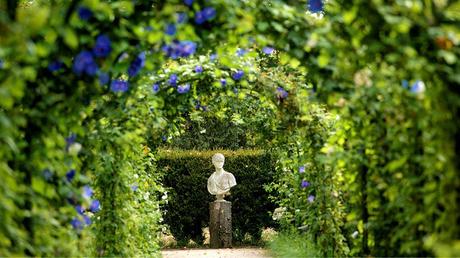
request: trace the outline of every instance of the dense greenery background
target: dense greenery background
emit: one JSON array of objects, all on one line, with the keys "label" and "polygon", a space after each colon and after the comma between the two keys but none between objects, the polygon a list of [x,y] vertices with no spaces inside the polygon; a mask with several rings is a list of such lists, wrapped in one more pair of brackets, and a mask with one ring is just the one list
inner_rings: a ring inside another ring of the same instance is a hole
[{"label": "dense greenery background", "polygon": [[457,256],[460,252],[460,218],[459,107],[460,5],[458,1],[438,0],[383,1],[379,0],[328,1],[276,0],[236,1],[217,0],[123,1],[76,0],[59,2],[46,0],[22,1],[9,0],[0,2],[0,213],[0,256],[141,256],[158,254],[158,236],[161,218],[159,197],[163,192],[160,172],[155,173],[155,148],[181,134],[190,121],[205,121],[206,112],[253,131],[247,134],[246,144],[256,144],[276,155],[276,179],[268,189],[280,196],[274,200],[284,212],[280,219],[285,228],[304,234],[321,256]]}]

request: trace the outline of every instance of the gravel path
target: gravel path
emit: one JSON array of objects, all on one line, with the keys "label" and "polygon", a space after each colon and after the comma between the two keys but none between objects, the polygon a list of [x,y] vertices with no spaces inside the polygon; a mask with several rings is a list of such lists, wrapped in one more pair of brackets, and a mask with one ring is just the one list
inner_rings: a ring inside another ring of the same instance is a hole
[{"label": "gravel path", "polygon": [[164,258],[269,258],[268,251],[264,249],[260,248],[240,248],[236,249],[191,249],[169,250],[164,250],[161,252]]}]

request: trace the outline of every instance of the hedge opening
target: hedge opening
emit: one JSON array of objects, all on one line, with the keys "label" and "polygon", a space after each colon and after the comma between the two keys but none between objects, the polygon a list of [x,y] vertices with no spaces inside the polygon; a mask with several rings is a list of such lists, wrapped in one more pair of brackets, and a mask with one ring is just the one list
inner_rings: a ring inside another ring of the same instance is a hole
[{"label": "hedge opening", "polygon": [[236,245],[257,243],[260,238],[261,230],[265,227],[277,227],[270,214],[275,208],[275,203],[269,198],[269,194],[264,187],[273,181],[274,175],[274,160],[270,154],[262,150],[238,150],[234,151],[224,150],[200,151],[169,149],[160,149],[158,153],[157,168],[163,175],[163,183],[168,192],[168,202],[163,206],[164,220],[177,240],[179,245],[185,245],[190,239],[199,244],[203,244],[202,229],[209,226],[209,203],[215,198],[207,192],[207,180],[211,173],[215,170],[211,162],[212,155],[218,152],[224,154],[226,159],[224,169],[236,176],[237,184],[231,191],[231,195],[225,199],[232,202],[233,240]]}]

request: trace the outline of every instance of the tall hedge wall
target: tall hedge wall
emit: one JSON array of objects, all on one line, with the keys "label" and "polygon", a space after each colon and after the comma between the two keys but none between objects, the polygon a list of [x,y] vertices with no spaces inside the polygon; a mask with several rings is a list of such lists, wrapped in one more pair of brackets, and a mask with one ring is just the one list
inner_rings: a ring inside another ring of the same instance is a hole
[{"label": "tall hedge wall", "polygon": [[215,169],[212,164],[211,159],[215,153],[220,152],[226,157],[224,169],[234,174],[237,184],[231,191],[231,195],[225,199],[232,202],[233,238],[235,243],[242,242],[247,232],[256,240],[260,239],[261,228],[275,225],[269,213],[274,210],[275,204],[269,199],[269,195],[263,187],[273,181],[274,165],[273,160],[269,154],[260,150],[246,150],[228,151],[224,150],[212,151],[170,150],[163,149],[159,151],[159,157],[157,161],[158,169],[162,170],[164,187],[168,189],[168,201],[163,208],[165,212],[164,219],[169,226],[172,233],[180,243],[192,239],[199,244],[203,242],[202,228],[209,226],[209,204],[214,198],[207,192],[207,179]]}]

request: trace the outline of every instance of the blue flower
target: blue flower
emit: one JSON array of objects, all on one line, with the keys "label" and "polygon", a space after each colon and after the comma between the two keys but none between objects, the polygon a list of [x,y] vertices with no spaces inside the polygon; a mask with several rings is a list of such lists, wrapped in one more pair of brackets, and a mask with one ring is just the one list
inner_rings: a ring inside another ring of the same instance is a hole
[{"label": "blue flower", "polygon": [[137,75],[144,66],[145,64],[146,57],[145,52],[141,52],[130,65],[130,66],[128,69],[128,75],[131,77],[133,77]]},{"label": "blue flower", "polygon": [[206,20],[210,20],[214,18],[216,16],[216,12],[215,8],[211,7],[205,7],[202,11],[203,14]]},{"label": "blue flower", "polygon": [[311,12],[315,13],[323,11],[323,1],[321,0],[308,0],[308,8]]},{"label": "blue flower", "polygon": [[305,166],[300,166],[299,169],[299,173],[305,173]]},{"label": "blue flower", "polygon": [[216,16],[216,12],[215,8],[211,7],[205,7],[205,8],[195,14],[195,23],[200,25],[201,24],[212,19]]},{"label": "blue flower", "polygon": [[63,66],[64,64],[60,61],[55,61],[51,62],[48,66],[49,67],[47,67],[50,72],[54,72],[60,70]]},{"label": "blue flower", "polygon": [[78,16],[79,16],[81,20],[87,21],[88,20],[92,17],[93,13],[92,12],[89,8],[82,6],[80,8],[79,6],[77,13],[78,11]]},{"label": "blue flower", "polygon": [[177,22],[179,23],[183,23],[185,22],[187,18],[187,14],[184,12],[179,12],[181,13],[177,13]]},{"label": "blue flower", "polygon": [[269,47],[267,46],[262,49],[263,53],[267,54],[268,55],[272,54],[274,52],[274,48],[273,47]]},{"label": "blue flower", "polygon": [[82,221],[81,221],[76,217],[74,217],[71,221],[70,223],[74,229],[79,230],[83,229],[83,226]]},{"label": "blue flower", "polygon": [[244,49],[238,48],[236,52],[237,56],[239,56],[240,57],[245,55],[248,51]]},{"label": "blue flower", "polygon": [[176,74],[171,74],[169,79],[168,82],[172,87],[173,85],[173,87],[177,85],[177,81],[178,77]]},{"label": "blue flower", "polygon": [[109,75],[107,74],[109,73],[101,72],[99,75],[99,81],[100,85],[104,85],[108,84],[108,83],[110,79]]},{"label": "blue flower", "polygon": [[93,212],[94,213],[99,211],[100,209],[100,204],[99,200],[96,199],[92,201],[89,208],[91,212]]},{"label": "blue flower", "polygon": [[195,42],[189,41],[184,41],[178,42],[176,41],[169,45],[165,45],[162,49],[165,54],[169,57],[173,59],[176,59],[180,57],[187,57],[195,53],[196,49],[197,46]]},{"label": "blue flower", "polygon": [[307,199],[309,203],[313,203],[315,199],[315,196],[311,195],[309,195]]},{"label": "blue flower", "polygon": [[211,54],[210,56],[210,60],[213,61],[215,61],[217,58],[217,54]]},{"label": "blue flower", "polygon": [[75,205],[75,211],[76,209],[77,213],[83,215],[83,214],[85,210],[81,205],[77,205],[76,207]]},{"label": "blue flower", "polygon": [[181,85],[177,87],[177,91],[179,94],[183,94],[189,92],[190,88],[190,84],[188,83],[184,84],[186,85]]},{"label": "blue flower", "polygon": [[86,74],[91,75],[89,76],[93,76],[98,72],[99,68],[98,65],[94,62],[90,62],[92,63],[89,63],[85,69]]},{"label": "blue flower", "polygon": [[73,169],[69,170],[66,174],[66,177],[69,182],[71,182],[73,179],[76,173],[75,169]]},{"label": "blue flower", "polygon": [[226,86],[227,82],[226,79],[222,78],[221,80],[220,78],[220,82],[222,87]]},{"label": "blue flower", "polygon": [[71,145],[76,142],[76,136],[77,138],[76,134],[72,133],[71,132],[70,136],[65,138],[66,144],[66,150],[67,152],[70,146]]},{"label": "blue flower", "polygon": [[90,220],[89,216],[85,215],[83,215],[83,219],[86,225],[90,225],[91,223],[91,218]]},{"label": "blue flower", "polygon": [[108,36],[104,35],[100,35],[96,38],[96,42],[95,45],[93,49],[94,55],[97,57],[107,57],[110,53],[112,49],[111,46],[111,42]]},{"label": "blue flower", "polygon": [[154,83],[152,87],[152,90],[155,92],[153,93],[157,93],[160,89],[160,87],[158,83]]},{"label": "blue flower", "polygon": [[138,190],[138,186],[136,185],[132,185],[131,188],[132,191],[137,191]]},{"label": "blue flower", "polygon": [[232,78],[235,80],[240,80],[244,75],[244,71],[240,70],[236,71],[233,75],[232,73]]},{"label": "blue flower", "polygon": [[163,136],[161,137],[163,142],[166,142],[167,141],[167,137],[165,136]]},{"label": "blue flower", "polygon": [[183,1],[185,5],[190,6],[193,4],[194,0],[185,0]]},{"label": "blue flower", "polygon": [[74,59],[73,68],[74,73],[79,76],[80,76],[84,73],[88,74],[89,75],[94,75],[98,68],[97,65],[94,60],[92,53],[88,51],[84,50],[79,53]]},{"label": "blue flower", "polygon": [[85,198],[90,199],[92,196],[94,191],[93,190],[90,186],[86,185],[83,188],[83,192],[82,196]]},{"label": "blue flower", "polygon": [[309,186],[310,184],[308,181],[304,180],[302,180],[301,184],[301,188],[305,188]]},{"label": "blue flower", "polygon": [[168,35],[172,36],[176,34],[177,28],[176,30],[176,25],[174,24],[167,24],[165,29],[165,33]]},{"label": "blue flower", "polygon": [[197,13],[196,11],[195,18],[195,23],[199,25],[203,24],[206,20],[206,19],[203,12],[202,11],[198,11]]},{"label": "blue flower", "polygon": [[425,85],[423,81],[419,80],[418,80],[411,86],[410,91],[411,92],[416,94],[420,94],[424,92],[425,90]]},{"label": "blue flower", "polygon": [[277,90],[277,98],[281,100],[282,99],[283,99],[287,98],[288,94],[288,92],[281,87],[278,87]]},{"label": "blue flower", "polygon": [[0,69],[3,69],[4,65],[4,62],[1,58],[0,60]]},{"label": "blue flower", "polygon": [[202,73],[203,71],[203,67],[201,65],[197,65],[195,68],[195,72],[198,73]]},{"label": "blue flower", "polygon": [[129,84],[128,82],[123,80],[117,79],[118,80],[113,80],[111,83],[111,90],[114,92],[126,92],[129,88]]}]

